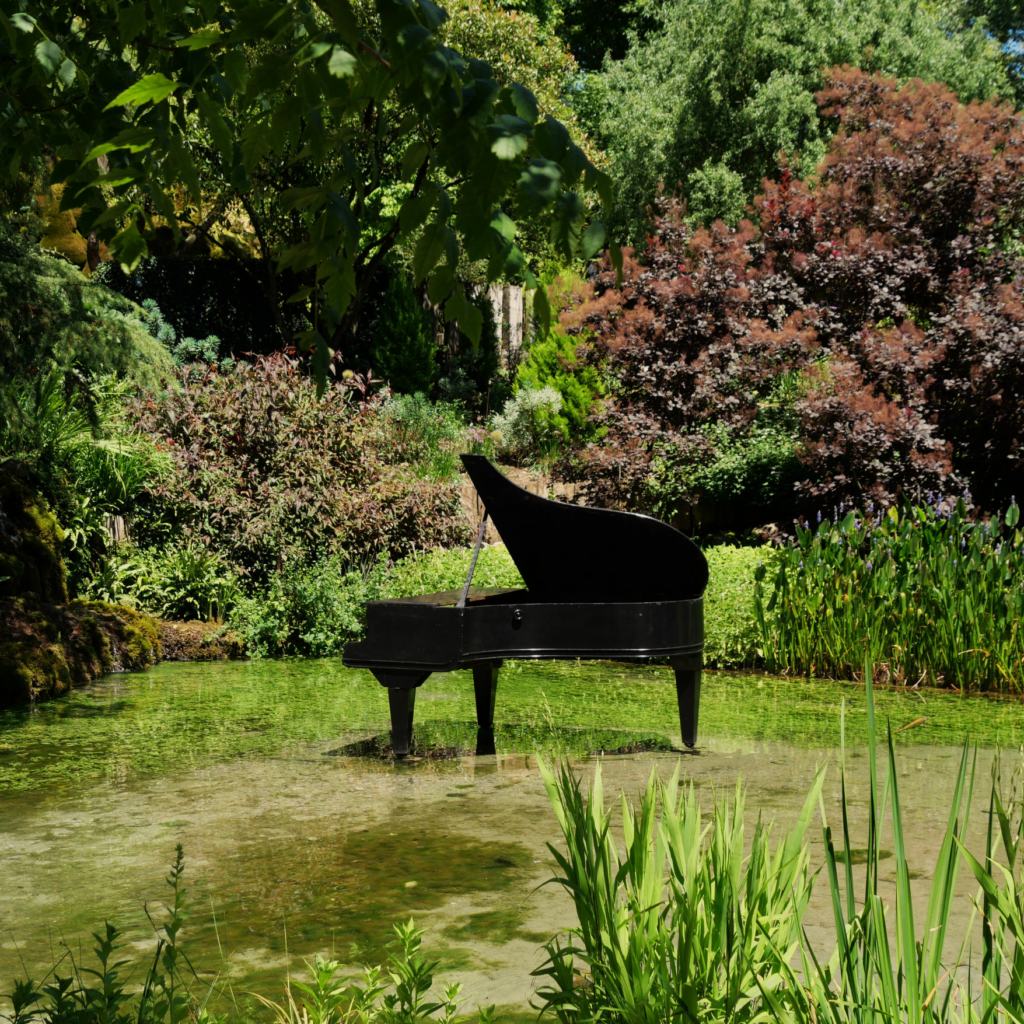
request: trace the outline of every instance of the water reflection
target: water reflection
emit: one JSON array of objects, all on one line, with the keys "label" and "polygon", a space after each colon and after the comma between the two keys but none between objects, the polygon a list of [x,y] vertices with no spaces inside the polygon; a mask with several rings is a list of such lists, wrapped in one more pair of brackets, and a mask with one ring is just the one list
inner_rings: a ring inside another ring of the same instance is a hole
[{"label": "water reflection", "polygon": [[[471,1002],[524,1004],[542,940],[572,922],[570,906],[556,887],[539,887],[554,871],[547,845],[558,833],[537,773],[535,751],[568,756],[586,773],[603,750],[627,752],[604,757],[606,792],[637,792],[653,769],[668,775],[679,759],[676,697],[668,669],[595,665],[514,665],[501,676],[494,733],[478,733],[470,673],[433,678],[419,697],[415,757],[400,765],[389,758],[386,695],[369,674],[347,671],[335,661],[162,666],[148,675],[115,677],[30,713],[5,712],[0,721],[0,980],[20,975],[22,959],[38,974],[109,916],[141,950],[152,940],[143,909],[159,910],[163,877],[177,842],[184,843],[193,908],[187,941],[197,967],[233,980],[236,988],[280,996],[281,970],[320,950],[347,960],[380,958],[394,921],[416,916],[445,975],[457,974]],[[840,700],[845,697],[854,740],[863,697],[858,688],[710,674],[704,686],[702,746],[684,760],[683,775],[708,791],[729,789],[742,772],[751,811],[787,820],[801,803],[817,764],[832,753]],[[957,757],[953,744],[967,727],[989,745],[1018,741],[1022,707],[1017,703],[889,693],[879,695],[879,714],[897,726],[925,716],[929,722],[898,735],[915,885],[927,885],[948,806]],[[820,889],[807,928],[825,942],[830,914]],[[851,753],[853,815],[867,815],[854,749]],[[825,807],[836,807],[839,781],[830,775]],[[984,754],[977,774],[983,789],[988,777]]]}]

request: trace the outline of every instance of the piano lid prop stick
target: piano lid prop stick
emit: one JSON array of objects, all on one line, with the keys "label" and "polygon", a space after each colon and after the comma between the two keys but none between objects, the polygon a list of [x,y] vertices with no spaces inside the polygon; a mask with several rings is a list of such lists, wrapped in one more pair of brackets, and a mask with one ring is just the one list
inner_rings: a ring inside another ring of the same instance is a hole
[{"label": "piano lid prop stick", "polygon": [[466,581],[460,598],[456,607],[461,608],[465,607],[479,553],[484,536],[488,513],[485,507],[483,518],[481,522]]}]

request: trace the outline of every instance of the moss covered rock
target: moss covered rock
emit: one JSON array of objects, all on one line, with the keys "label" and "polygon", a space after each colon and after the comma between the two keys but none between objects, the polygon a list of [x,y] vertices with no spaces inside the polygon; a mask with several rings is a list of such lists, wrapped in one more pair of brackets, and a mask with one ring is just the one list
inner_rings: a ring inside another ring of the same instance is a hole
[{"label": "moss covered rock", "polygon": [[235,632],[215,623],[195,621],[160,621],[162,659],[170,661],[199,661],[241,658],[245,656],[245,647],[241,637]]},{"label": "moss covered rock", "polygon": [[68,601],[65,566],[61,555],[62,531],[51,512],[33,487],[28,472],[14,462],[0,463],[0,703],[8,704],[48,698],[64,693],[71,685],[86,683],[104,672],[140,670],[153,664],[160,657],[160,625],[158,620],[123,607],[96,602]]},{"label": "moss covered rock", "polygon": [[66,573],[61,554],[63,534],[56,520],[42,499],[30,485],[27,473],[15,463],[9,461],[0,463],[0,597],[15,597],[28,593],[43,601],[58,603],[67,601]]},{"label": "moss covered rock", "polygon": [[0,599],[0,704],[11,704],[51,698],[66,692],[72,685],[81,685],[107,672],[143,670],[159,660],[161,625],[158,620],[121,606],[95,602],[74,601],[66,605],[41,601],[32,593],[21,597]]}]

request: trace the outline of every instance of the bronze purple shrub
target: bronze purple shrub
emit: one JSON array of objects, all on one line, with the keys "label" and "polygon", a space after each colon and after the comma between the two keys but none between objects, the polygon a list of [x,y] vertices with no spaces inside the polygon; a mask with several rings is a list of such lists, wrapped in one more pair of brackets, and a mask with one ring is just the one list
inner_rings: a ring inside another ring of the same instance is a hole
[{"label": "bronze purple shrub", "polygon": [[1024,126],[1010,106],[992,102],[961,105],[947,87],[913,81],[900,90],[895,81],[844,68],[834,69],[818,103],[837,121],[837,133],[813,183],[800,182],[787,169],[753,202],[756,221],[691,230],[684,225],[685,208],[676,198],[663,201],[643,257],[626,251],[622,290],[607,262],[582,306],[561,314],[565,329],[590,332],[592,343],[619,382],[614,399],[601,414],[608,431],[604,441],[576,454],[578,471],[601,504],[641,505],[652,461],[668,450],[684,464],[714,457],[700,428],[719,422],[741,437],[764,421],[770,388],[786,372],[797,376],[792,411],[801,471],[792,498],[792,512],[847,498],[892,502],[899,494],[949,490],[956,476],[969,479],[976,497],[988,507],[1007,501],[1021,475],[1024,434],[1024,357],[1021,347],[1024,198]]},{"label": "bronze purple shrub", "polygon": [[317,400],[315,383],[293,360],[279,354],[224,369],[201,365],[183,368],[180,386],[160,395],[140,394],[133,410],[139,426],[172,454],[175,471],[149,493],[146,514],[138,516],[139,526],[177,535],[187,534],[220,551],[258,584],[286,560],[299,558],[311,561],[341,551],[357,559],[385,550],[392,559],[440,545],[468,543],[470,531],[454,486],[422,480],[373,449],[368,420],[376,412],[350,400],[350,390],[334,384]]}]

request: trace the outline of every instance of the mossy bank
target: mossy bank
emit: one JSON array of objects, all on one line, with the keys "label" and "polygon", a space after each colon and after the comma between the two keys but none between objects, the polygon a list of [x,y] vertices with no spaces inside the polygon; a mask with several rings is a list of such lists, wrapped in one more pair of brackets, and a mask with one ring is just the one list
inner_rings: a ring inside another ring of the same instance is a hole
[{"label": "mossy bank", "polygon": [[173,659],[222,657],[240,654],[239,645],[231,635],[221,636],[214,627],[191,623],[166,623],[123,606],[95,601],[69,600],[61,549],[65,537],[55,518],[33,488],[27,473],[10,462],[0,465],[0,705],[50,699],[110,671],[141,671],[161,659],[165,646]]}]

